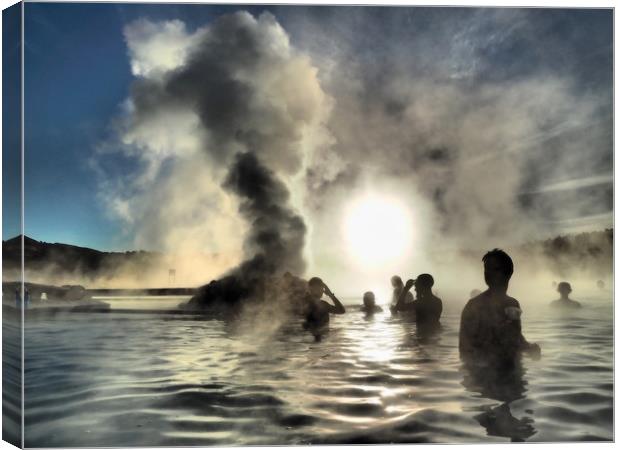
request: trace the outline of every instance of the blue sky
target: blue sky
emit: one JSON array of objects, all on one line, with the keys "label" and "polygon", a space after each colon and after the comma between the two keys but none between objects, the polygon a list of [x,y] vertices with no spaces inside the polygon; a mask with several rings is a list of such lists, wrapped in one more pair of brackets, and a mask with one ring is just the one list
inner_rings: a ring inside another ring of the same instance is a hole
[{"label": "blue sky", "polygon": [[[209,21],[213,17],[232,9],[221,7],[208,8],[177,5],[151,5],[27,3],[25,21],[26,36],[25,67],[25,149],[25,233],[35,239],[51,242],[63,242],[103,249],[115,248],[122,249],[131,244],[122,235],[119,224],[105,215],[97,201],[97,185],[93,172],[87,164],[93,149],[109,134],[109,123],[128,92],[131,76],[122,30],[124,25],[137,18],[165,19],[178,18],[196,26]],[[5,201],[3,240],[15,236],[19,227],[15,202]],[[18,154],[4,151],[5,167],[16,167]],[[5,186],[14,185],[12,172],[5,171]],[[4,130],[16,129],[16,122],[8,122]],[[5,98],[13,104],[19,99],[8,94]],[[16,197],[11,189],[4,198]]]},{"label": "blue sky", "polygon": [[[590,220],[600,228],[599,218],[608,218],[611,208],[612,15],[609,10],[561,10],[483,11],[472,9],[429,9],[260,7],[189,5],[154,5],[26,3],[25,23],[25,139],[25,233],[36,239],[51,242],[62,242],[102,249],[126,249],[134,247],[133,233],[119,220],[107,214],[99,198],[101,186],[89,163],[100,143],[113,140],[112,120],[119,115],[121,103],[131,95],[132,76],[123,29],[139,18],[155,22],[179,19],[190,32],[208,24],[221,15],[244,9],[256,16],[268,8],[289,34],[293,45],[313,56],[323,71],[322,59],[337,58],[342,68],[360,71],[356,83],[365,91],[356,98],[362,112],[372,108],[376,99],[385,96],[386,106],[401,108],[390,89],[402,83],[401,74],[453,83],[461,90],[475,91],[486,86],[506,86],[538,80],[559,79],[567,92],[583,104],[592,126],[601,128],[589,142],[597,148],[585,166],[573,149],[562,176],[553,173],[554,158],[523,157],[527,173],[520,182],[519,200],[525,211],[536,211],[538,221],[564,224]],[[3,240],[17,235],[18,204],[14,201],[18,179],[11,168],[18,167],[17,136],[6,131],[16,129],[15,118],[5,112],[3,231]],[[579,127],[557,132],[559,120],[540,125],[549,152],[560,155],[573,133],[582,134]],[[2,81],[13,88],[5,95],[4,111],[18,106],[16,80],[6,69]],[[17,32],[6,24],[13,17],[4,12],[4,57],[15,58],[17,51],[10,52]],[[113,165],[115,174],[132,171],[132,160],[120,155],[106,162]],[[585,199],[578,208],[557,208],[557,214],[543,218],[549,204],[574,204],[575,194]],[[339,103],[339,81],[330,78],[323,86]],[[333,128],[339,128],[346,113],[335,107]],[[438,189],[433,194],[440,212],[444,206],[445,193]],[[362,169],[350,163],[351,170],[339,179],[350,179]],[[339,186],[325,184],[334,193]]]}]

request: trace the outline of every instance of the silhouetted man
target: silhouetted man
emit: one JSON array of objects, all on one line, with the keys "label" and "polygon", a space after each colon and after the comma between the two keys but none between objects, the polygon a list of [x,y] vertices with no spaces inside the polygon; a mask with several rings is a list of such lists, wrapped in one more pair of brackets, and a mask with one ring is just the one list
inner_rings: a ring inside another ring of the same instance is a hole
[{"label": "silhouetted man", "polygon": [[[418,324],[438,324],[442,311],[442,300],[433,294],[431,289],[434,284],[434,278],[429,274],[421,274],[414,280],[408,280],[400,296],[395,308],[396,311],[407,311],[415,313],[415,319]],[[409,304],[405,303],[406,296],[412,286],[415,286],[416,296],[416,300]]]},{"label": "silhouetted man", "polygon": [[571,285],[567,282],[560,282],[558,285],[557,290],[560,294],[561,298],[552,302],[551,301],[551,306],[569,309],[577,309],[582,307],[580,303],[569,298],[569,295],[572,291]]},{"label": "silhouetted man", "polygon": [[498,249],[494,249],[483,257],[485,281],[489,289],[469,300],[462,312],[459,339],[459,349],[462,358],[500,364],[513,363],[522,351],[526,351],[534,357],[540,357],[540,346],[528,343],[522,334],[520,316],[522,312],[518,301],[507,295],[508,284],[514,269],[512,260],[506,253]]},{"label": "silhouetted man", "polygon": [[[308,282],[308,291],[306,295],[306,304],[304,328],[310,331],[314,336],[316,341],[320,341],[323,333],[327,330],[329,323],[329,314],[345,314],[345,308],[328,287],[323,282],[319,277],[313,277]],[[332,305],[320,299],[324,293],[335,303]]]},{"label": "silhouetted man", "polygon": [[363,298],[363,306],[359,309],[363,312],[368,316],[372,315],[375,313],[384,311],[383,309],[375,303],[375,296],[373,292],[369,291],[364,293]]}]

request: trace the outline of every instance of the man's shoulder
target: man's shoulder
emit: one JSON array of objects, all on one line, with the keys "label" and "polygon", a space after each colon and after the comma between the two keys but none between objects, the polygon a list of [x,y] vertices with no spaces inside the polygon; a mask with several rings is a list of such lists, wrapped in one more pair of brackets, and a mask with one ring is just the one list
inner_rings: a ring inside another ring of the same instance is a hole
[{"label": "man's shoulder", "polygon": [[485,291],[476,296],[469,299],[465,306],[465,309],[472,310],[470,309],[475,309],[479,308],[483,306],[487,298],[487,292]]},{"label": "man's shoulder", "polygon": [[[485,308],[489,306],[490,295],[488,291],[485,291],[474,297],[469,300],[465,305],[465,309],[470,310],[475,310],[481,308]],[[520,308],[519,302],[514,298],[507,295],[500,300],[506,307],[516,307]]]},{"label": "man's shoulder", "polygon": [[515,298],[508,296],[506,296],[505,299],[507,306],[512,306],[520,308],[520,306],[519,302]]}]

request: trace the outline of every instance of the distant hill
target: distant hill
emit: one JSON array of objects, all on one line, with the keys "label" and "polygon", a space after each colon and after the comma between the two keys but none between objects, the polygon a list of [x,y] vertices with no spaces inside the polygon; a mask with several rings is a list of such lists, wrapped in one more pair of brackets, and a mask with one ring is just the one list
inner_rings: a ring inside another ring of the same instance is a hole
[{"label": "distant hill", "polygon": [[[88,288],[109,289],[139,289],[150,288],[197,287],[211,280],[225,272],[238,263],[233,255],[208,253],[198,249],[179,253],[170,253],[143,251],[105,252],[90,248],[60,243],[47,243],[24,236],[25,275],[27,282],[56,285],[81,285]],[[2,242],[3,253],[2,282],[19,280],[21,264],[21,235]]]},{"label": "distant hill", "polygon": [[[49,278],[65,278],[71,276],[88,280],[97,278],[105,274],[106,276],[129,264],[141,267],[146,270],[161,263],[162,254],[157,252],[136,251],[118,252],[103,252],[98,250],[61,243],[46,243],[24,236],[24,262],[27,273],[34,274],[44,274]],[[21,235],[2,242],[3,256],[3,282],[18,277],[21,264]]]}]

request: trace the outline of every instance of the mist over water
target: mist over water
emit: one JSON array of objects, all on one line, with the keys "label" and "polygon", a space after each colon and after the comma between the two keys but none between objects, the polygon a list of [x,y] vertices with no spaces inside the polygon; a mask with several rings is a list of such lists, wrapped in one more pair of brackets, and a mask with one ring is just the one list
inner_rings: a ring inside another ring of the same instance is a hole
[{"label": "mist over water", "polygon": [[[113,312],[102,315],[71,314],[51,320],[28,318],[26,326],[26,446],[205,445],[264,445],[318,443],[469,442],[608,440],[612,438],[613,397],[612,348],[613,339],[610,294],[579,298],[585,308],[574,315],[559,313],[541,305],[537,311],[524,306],[523,329],[526,339],[541,344],[543,355],[541,361],[523,360],[523,371],[493,391],[474,380],[461,367],[458,356],[458,319],[465,300],[444,297],[445,310],[440,331],[426,334],[414,324],[384,313],[368,319],[356,310],[362,299],[346,299],[347,314],[332,318],[329,334],[317,345],[296,319],[284,324],[265,340],[256,339],[260,331],[204,315],[186,317],[146,314],[124,314],[121,309],[134,308],[137,299],[111,299]],[[171,309],[182,299],[160,300],[141,298],[141,303]]]}]

